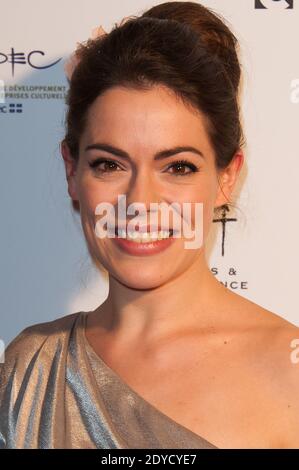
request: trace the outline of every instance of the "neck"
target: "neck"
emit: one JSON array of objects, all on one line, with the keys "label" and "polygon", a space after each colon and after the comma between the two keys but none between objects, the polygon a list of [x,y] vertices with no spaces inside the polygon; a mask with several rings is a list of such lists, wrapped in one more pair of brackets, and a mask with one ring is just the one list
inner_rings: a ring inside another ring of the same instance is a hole
[{"label": "neck", "polygon": [[107,332],[115,337],[129,339],[141,338],[145,342],[149,342],[161,337],[178,332],[208,327],[215,324],[221,320],[221,310],[219,306],[227,290],[214,276],[207,265],[204,252],[188,269],[172,280],[154,289],[142,290],[133,289],[121,283],[110,275],[109,280],[109,294],[104,303],[99,306],[96,312],[101,315],[97,317]]}]

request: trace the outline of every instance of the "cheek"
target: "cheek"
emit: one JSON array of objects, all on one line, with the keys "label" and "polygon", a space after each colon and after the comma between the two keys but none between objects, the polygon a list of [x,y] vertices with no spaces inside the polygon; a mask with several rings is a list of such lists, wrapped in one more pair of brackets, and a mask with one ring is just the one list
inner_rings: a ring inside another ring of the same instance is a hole
[{"label": "cheek", "polygon": [[[115,216],[105,210],[106,204],[113,207],[116,215],[118,210],[116,209],[118,193],[111,190],[111,186],[108,188],[106,184],[86,178],[83,185],[83,179],[80,185],[80,210],[81,222],[85,237],[90,247],[91,253],[96,253],[99,248],[103,253],[107,253],[107,247],[109,247],[109,242],[103,238],[98,238],[96,230],[97,222],[103,218],[107,218],[113,220]],[[99,204],[103,204],[103,206],[98,208]],[[96,213],[97,207],[100,212]]]},{"label": "cheek", "polygon": [[[184,194],[184,198],[185,202],[190,202],[191,202],[192,212],[192,224],[194,229],[199,223],[202,227],[204,240],[207,236],[214,216],[214,209],[217,192],[217,180],[211,176],[202,179],[196,187],[193,187],[189,192]],[[180,202],[184,202],[183,200]]]},{"label": "cheek", "polygon": [[95,211],[98,204],[105,202],[113,204],[114,199],[115,199],[113,194],[111,194],[111,191],[107,191],[107,186],[98,182],[91,178],[83,177],[79,183],[79,195],[78,193],[81,209],[82,211],[86,212],[95,216]]}]

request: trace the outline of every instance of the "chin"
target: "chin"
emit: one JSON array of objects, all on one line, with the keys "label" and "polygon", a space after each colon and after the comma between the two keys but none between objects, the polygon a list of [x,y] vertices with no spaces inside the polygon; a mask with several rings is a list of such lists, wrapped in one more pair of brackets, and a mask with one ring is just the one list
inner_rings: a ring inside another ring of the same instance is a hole
[{"label": "chin", "polygon": [[169,265],[166,270],[168,272],[163,272],[163,269],[158,265],[153,265],[152,267],[140,264],[137,266],[125,267],[120,264],[112,270],[111,266],[108,270],[111,277],[112,277],[120,283],[131,289],[137,289],[144,290],[156,288],[170,281],[173,274],[173,271]]},{"label": "chin", "polygon": [[112,274],[110,275],[120,283],[130,289],[139,290],[151,290],[159,287],[165,283],[169,280],[166,278],[164,280],[159,276],[158,278],[157,273],[153,276],[139,275],[138,273],[138,278],[134,275],[125,277],[122,272],[122,275],[118,276]]}]

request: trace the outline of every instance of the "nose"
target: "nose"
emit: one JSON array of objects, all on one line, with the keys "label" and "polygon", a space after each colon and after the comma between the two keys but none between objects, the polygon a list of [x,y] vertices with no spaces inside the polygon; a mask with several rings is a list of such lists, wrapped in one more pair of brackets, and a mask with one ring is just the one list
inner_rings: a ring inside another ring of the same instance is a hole
[{"label": "nose", "polygon": [[150,212],[151,207],[150,206],[151,203],[156,203],[156,205],[160,202],[161,198],[159,194],[159,190],[158,186],[155,182],[148,169],[144,168],[143,170],[135,174],[130,183],[126,196],[127,205],[137,209],[140,211],[141,210],[140,203],[146,212]]}]

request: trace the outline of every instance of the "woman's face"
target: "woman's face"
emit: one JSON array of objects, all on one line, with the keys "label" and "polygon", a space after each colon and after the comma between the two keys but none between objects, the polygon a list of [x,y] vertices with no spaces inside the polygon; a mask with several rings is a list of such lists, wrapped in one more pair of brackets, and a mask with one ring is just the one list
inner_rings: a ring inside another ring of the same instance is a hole
[{"label": "woman's face", "polygon": [[[94,212],[99,203],[108,203],[115,207],[115,214],[117,215],[118,195],[126,195],[126,208],[133,203],[143,203],[146,210],[150,211],[150,203],[162,202],[168,206],[173,203],[178,203],[182,208],[184,203],[191,204],[191,225],[194,230],[196,221],[195,203],[202,203],[203,213],[202,220],[197,220],[202,226],[204,243],[213,219],[214,207],[223,204],[226,200],[219,186],[219,178],[223,177],[222,188],[227,198],[232,188],[235,171],[217,173],[215,165],[215,155],[205,129],[203,117],[185,106],[168,90],[162,87],[156,87],[148,91],[141,91],[116,87],[107,91],[93,102],[88,111],[85,129],[80,139],[79,160],[77,166],[71,170],[68,163],[69,195],[79,202],[82,225],[90,253],[95,260],[104,266],[111,275],[122,283],[132,288],[143,289],[154,288],[175,278],[198,261],[203,252],[203,244],[196,248],[186,248],[184,234],[175,240],[163,251],[149,255],[131,254],[119,246],[113,237],[100,238],[96,235],[95,226],[100,217]],[[154,159],[155,154],[163,150],[178,147],[193,147],[201,151],[202,155],[187,150],[161,159]],[[89,147],[100,143],[104,143],[129,154],[126,159],[103,150]],[[100,158],[107,161],[92,167],[90,165]],[[183,166],[175,165],[179,160],[188,160]],[[127,214],[126,219],[127,223],[135,216]],[[169,223],[169,228],[173,227],[173,218]],[[64,149],[64,159],[67,159]]]}]

